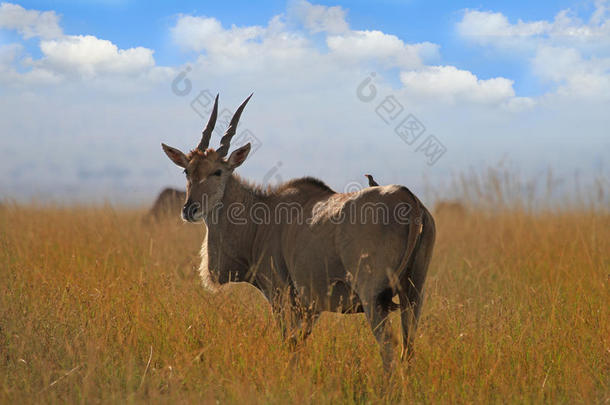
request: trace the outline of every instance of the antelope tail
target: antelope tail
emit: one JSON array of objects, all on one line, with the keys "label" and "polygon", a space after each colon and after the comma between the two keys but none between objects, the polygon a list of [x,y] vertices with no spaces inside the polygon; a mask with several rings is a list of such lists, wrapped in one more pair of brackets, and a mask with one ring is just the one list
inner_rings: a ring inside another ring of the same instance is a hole
[{"label": "antelope tail", "polygon": [[415,202],[415,210],[414,221],[408,225],[408,230],[407,243],[403,257],[397,270],[399,281],[404,275],[405,271],[411,268],[414,258],[414,253],[419,249],[421,242],[421,237],[425,224],[426,216],[424,210],[425,209],[417,197],[416,197],[409,191]]}]

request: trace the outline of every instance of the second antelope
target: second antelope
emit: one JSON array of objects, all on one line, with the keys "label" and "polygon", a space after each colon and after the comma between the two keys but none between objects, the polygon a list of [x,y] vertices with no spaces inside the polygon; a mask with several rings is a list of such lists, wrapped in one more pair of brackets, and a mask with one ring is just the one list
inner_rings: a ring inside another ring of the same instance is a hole
[{"label": "second antelope", "polygon": [[[414,333],[422,306],[422,293],[435,239],[435,226],[433,218],[417,197],[404,186],[392,185],[367,188],[354,193],[337,193],[319,180],[308,177],[292,180],[272,189],[263,189],[246,182],[233,172],[246,160],[251,148],[249,143],[235,150],[226,158],[241,115],[251,95],[237,109],[217,149],[207,148],[217,119],[218,101],[217,95],[210,118],[197,147],[186,154],[162,143],[163,150],[174,163],[183,168],[186,175],[186,199],[182,211],[183,220],[190,222],[206,222],[207,230],[201,251],[200,274],[205,287],[214,290],[220,285],[233,281],[247,281],[262,291],[280,322],[284,337],[296,342],[307,337],[321,312],[364,313],[380,346],[383,364],[386,370],[390,369],[393,359],[393,347],[388,316],[391,311],[400,310],[403,337],[401,359],[412,355]],[[398,296],[399,304],[393,303],[394,296]]]}]

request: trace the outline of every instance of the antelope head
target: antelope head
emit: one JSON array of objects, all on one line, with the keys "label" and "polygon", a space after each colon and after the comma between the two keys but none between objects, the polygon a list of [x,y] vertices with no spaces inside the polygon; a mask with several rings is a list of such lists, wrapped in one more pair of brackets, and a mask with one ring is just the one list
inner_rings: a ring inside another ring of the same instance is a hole
[{"label": "antelope head", "polygon": [[227,182],[233,171],[244,162],[250,151],[251,145],[248,143],[232,152],[228,159],[224,158],[228,152],[231,140],[235,133],[241,115],[245,106],[251,97],[252,93],[238,108],[233,116],[227,129],[220,142],[220,146],[215,150],[208,147],[213,130],[216,122],[218,109],[218,95],[216,96],[213,109],[207,125],[203,131],[201,140],[196,148],[186,154],[179,150],[162,143],[162,147],[167,156],[177,165],[183,168],[187,179],[186,194],[186,200],[182,210],[182,219],[193,223],[202,222],[209,212],[223,199]]}]

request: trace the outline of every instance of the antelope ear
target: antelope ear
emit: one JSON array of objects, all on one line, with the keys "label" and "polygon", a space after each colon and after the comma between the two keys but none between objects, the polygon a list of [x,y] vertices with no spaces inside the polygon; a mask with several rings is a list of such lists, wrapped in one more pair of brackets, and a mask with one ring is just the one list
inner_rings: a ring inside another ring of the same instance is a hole
[{"label": "antelope ear", "polygon": [[185,154],[179,150],[162,143],[162,147],[167,156],[177,165],[181,167],[186,168],[188,164],[188,160]]},{"label": "antelope ear", "polygon": [[247,144],[239,148],[232,152],[228,160],[228,163],[231,169],[233,169],[239,166],[244,162],[247,157],[249,153],[251,148],[251,144],[247,142]]}]

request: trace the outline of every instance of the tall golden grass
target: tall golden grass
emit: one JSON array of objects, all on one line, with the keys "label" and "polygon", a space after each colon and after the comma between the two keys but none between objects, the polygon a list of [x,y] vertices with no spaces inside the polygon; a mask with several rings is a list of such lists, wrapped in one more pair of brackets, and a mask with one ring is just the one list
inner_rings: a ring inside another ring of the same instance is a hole
[{"label": "tall golden grass", "polygon": [[[282,340],[264,297],[247,285],[230,285],[214,296],[201,289],[196,270],[204,228],[175,221],[146,226],[141,223],[142,211],[105,207],[65,207],[7,204],[0,207],[0,403],[93,402],[294,403],[609,403],[610,397],[610,216],[606,210],[581,204],[570,208],[531,210],[522,204],[504,204],[501,209],[483,210],[468,204],[466,213],[441,213],[437,218],[437,243],[427,282],[425,303],[415,343],[416,356],[411,365],[401,364],[391,377],[384,375],[375,340],[362,315],[324,315],[309,339],[294,353]],[[400,334],[395,313],[392,318],[395,334]]]}]

